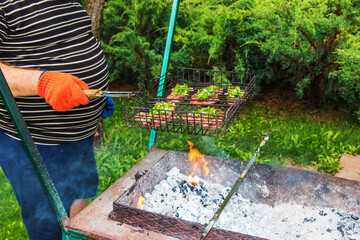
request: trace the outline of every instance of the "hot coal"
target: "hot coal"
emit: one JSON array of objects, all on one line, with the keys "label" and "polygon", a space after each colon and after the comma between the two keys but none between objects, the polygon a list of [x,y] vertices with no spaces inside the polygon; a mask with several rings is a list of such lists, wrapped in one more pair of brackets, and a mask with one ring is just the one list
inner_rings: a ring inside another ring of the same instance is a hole
[{"label": "hot coal", "polygon": [[[220,216],[214,227],[228,230],[250,235],[272,239],[349,239],[360,240],[360,217],[358,214],[345,211],[341,209],[321,207],[312,207],[290,203],[281,203],[274,206],[257,203],[250,199],[246,199],[236,192]],[[207,224],[226,197],[231,187],[226,187],[199,179],[195,180],[196,184],[191,183],[186,175],[181,174],[179,168],[173,168],[166,173],[167,177],[154,187],[153,191],[144,195],[145,200],[142,207],[144,210],[203,224]]]}]

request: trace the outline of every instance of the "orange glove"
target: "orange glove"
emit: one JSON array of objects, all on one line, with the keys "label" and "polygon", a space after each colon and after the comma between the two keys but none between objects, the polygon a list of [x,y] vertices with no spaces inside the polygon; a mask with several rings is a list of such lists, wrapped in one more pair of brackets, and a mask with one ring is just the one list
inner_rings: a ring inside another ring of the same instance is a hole
[{"label": "orange glove", "polygon": [[40,97],[44,97],[47,103],[51,105],[55,110],[60,111],[65,111],[80,105],[85,105],[89,103],[89,100],[83,92],[83,90],[89,89],[87,84],[78,78],[72,75],[65,73],[48,71],[44,71],[42,75],[40,76],[37,88],[38,93]]}]

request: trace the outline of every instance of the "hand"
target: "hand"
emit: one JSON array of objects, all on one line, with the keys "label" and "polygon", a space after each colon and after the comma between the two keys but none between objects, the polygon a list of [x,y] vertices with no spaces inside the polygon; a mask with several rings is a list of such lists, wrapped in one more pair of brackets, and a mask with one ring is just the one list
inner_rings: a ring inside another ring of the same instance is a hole
[{"label": "hand", "polygon": [[111,97],[107,97],[107,101],[105,107],[101,116],[104,119],[110,116],[114,113],[114,103]]},{"label": "hand", "polygon": [[87,84],[78,78],[72,75],[66,73],[46,71],[40,76],[37,88],[38,93],[40,97],[44,97],[47,103],[51,105],[55,110],[60,111],[65,111],[73,108],[80,105],[85,105],[89,103],[89,99],[87,97],[83,92],[83,90],[89,89]]}]

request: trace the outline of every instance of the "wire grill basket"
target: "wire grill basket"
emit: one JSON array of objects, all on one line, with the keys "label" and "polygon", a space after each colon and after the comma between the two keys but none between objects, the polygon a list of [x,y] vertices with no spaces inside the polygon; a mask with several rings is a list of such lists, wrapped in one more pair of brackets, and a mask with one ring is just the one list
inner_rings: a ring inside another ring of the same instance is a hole
[{"label": "wire grill basket", "polygon": [[[159,87],[160,91],[156,96],[150,96],[141,92],[138,93],[124,101],[124,114],[126,123],[130,127],[146,129],[155,129],[158,131],[164,131],[185,134],[191,134],[207,136],[223,137],[226,136],[226,130],[240,113],[244,103],[255,95],[255,82],[256,78],[248,73],[229,71],[221,71],[187,68],[178,68],[177,73],[175,78],[171,79],[167,85]],[[185,86],[189,90],[185,93],[174,93],[176,86]],[[241,95],[230,98],[230,91],[240,87],[241,91]],[[201,91],[209,92],[209,98],[200,97]]]}]

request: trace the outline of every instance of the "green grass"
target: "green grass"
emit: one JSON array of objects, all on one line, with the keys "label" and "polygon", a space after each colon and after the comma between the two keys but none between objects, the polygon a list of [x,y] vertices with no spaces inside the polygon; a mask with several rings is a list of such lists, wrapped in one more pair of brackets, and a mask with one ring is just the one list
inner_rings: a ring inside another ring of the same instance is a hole
[{"label": "green grass", "polygon": [[1,218],[0,225],[0,240],[18,240],[27,239],[27,233],[24,225],[22,221],[21,212],[20,208],[16,200],[15,195],[13,192],[10,184],[1,168],[0,169],[0,220]]},{"label": "green grass", "polygon": [[[348,116],[347,112],[342,112],[340,117],[333,113],[324,113],[320,111],[310,111],[276,110],[253,102],[245,106],[243,113],[228,130],[226,138],[217,138],[160,132],[158,134],[156,147],[165,150],[176,150],[188,152],[190,147],[185,140],[192,141],[202,154],[249,161],[262,140],[263,133],[267,132],[270,138],[257,157],[257,162],[286,166],[294,164],[331,174],[337,173],[339,166],[339,159],[345,153],[360,154],[360,125],[353,116]],[[99,174],[99,195],[142,158],[146,155],[150,132],[146,130],[129,128],[124,124],[120,103],[116,102],[116,111],[114,115],[103,122],[105,130],[103,143],[95,151]],[[1,170],[0,175],[0,230],[0,239],[26,239],[26,232],[21,220],[20,210],[10,186],[5,176]]]}]

